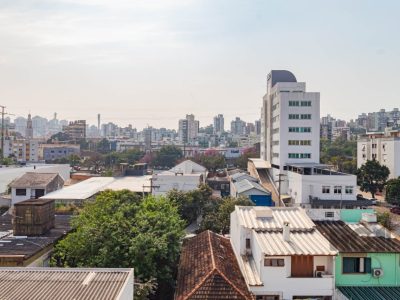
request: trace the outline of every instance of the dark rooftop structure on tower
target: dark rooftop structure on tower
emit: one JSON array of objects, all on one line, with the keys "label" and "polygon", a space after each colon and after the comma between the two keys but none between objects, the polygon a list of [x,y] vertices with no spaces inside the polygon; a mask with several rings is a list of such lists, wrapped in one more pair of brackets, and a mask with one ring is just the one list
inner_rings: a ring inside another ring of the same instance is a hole
[{"label": "dark rooftop structure on tower", "polygon": [[273,87],[276,83],[281,82],[297,82],[296,78],[292,72],[285,70],[273,70],[268,74],[267,81],[270,82],[270,87]]}]

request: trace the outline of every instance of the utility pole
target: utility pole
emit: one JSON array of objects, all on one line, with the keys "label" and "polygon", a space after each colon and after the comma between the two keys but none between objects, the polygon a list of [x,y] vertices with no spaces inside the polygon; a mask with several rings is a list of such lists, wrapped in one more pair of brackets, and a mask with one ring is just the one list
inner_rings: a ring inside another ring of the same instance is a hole
[{"label": "utility pole", "polygon": [[275,182],[278,182],[278,206],[280,206],[281,202],[281,182],[285,180],[282,179],[282,177],[287,175],[280,173],[278,175],[278,180]]},{"label": "utility pole", "polygon": [[2,117],[1,132],[1,159],[5,158],[4,157],[4,122],[5,108],[7,107],[0,105],[2,111],[1,112]]}]

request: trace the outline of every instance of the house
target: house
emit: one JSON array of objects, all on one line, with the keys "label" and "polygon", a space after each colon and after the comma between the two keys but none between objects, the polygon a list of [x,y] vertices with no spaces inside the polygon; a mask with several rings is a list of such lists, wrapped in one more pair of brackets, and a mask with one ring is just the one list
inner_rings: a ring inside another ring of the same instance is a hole
[{"label": "house", "polygon": [[181,191],[191,191],[197,189],[199,185],[205,183],[206,178],[208,173],[206,168],[190,160],[186,160],[167,171],[162,172],[157,174],[153,174],[152,179],[153,187],[152,191],[153,195],[165,195],[169,191],[175,189]]},{"label": "house", "polygon": [[55,299],[98,300],[132,300],[134,292],[134,278],[133,269],[115,268],[106,269],[90,268],[0,268],[0,281],[1,299],[7,300],[18,299],[32,299],[51,300]]},{"label": "house", "polygon": [[178,271],[177,285],[175,295],[175,300],[185,300],[200,299],[205,300],[209,299],[216,300],[222,299],[251,300],[253,297],[247,287],[230,243],[229,239],[210,231],[204,231],[196,236],[185,240],[183,246]]},{"label": "house", "polygon": [[271,193],[268,191],[258,183],[247,179],[243,179],[243,180],[235,182],[231,184],[231,196],[236,198],[240,196],[245,196],[249,198],[255,205],[260,206],[274,206],[274,202],[273,202],[271,197]]},{"label": "house", "polygon": [[63,187],[64,181],[59,174],[55,173],[42,173],[28,172],[20,177],[14,180],[10,183],[11,193],[11,204],[13,205],[19,202],[30,199],[37,199],[49,193],[60,189]]},{"label": "house", "polygon": [[342,221],[315,221],[318,231],[339,251],[339,255],[335,258],[335,279],[338,297],[338,299],[360,300],[369,299],[399,299],[400,291],[400,241],[392,234],[380,225],[376,223],[376,215],[366,214],[361,222],[357,223],[346,223]]},{"label": "house", "polygon": [[210,173],[209,172],[206,182],[216,193],[223,197],[225,196],[229,196],[230,194],[230,181],[229,177],[225,171],[222,172]]},{"label": "house", "polygon": [[53,247],[56,242],[62,238],[71,230],[70,223],[71,216],[67,215],[54,215],[54,201],[48,200],[27,200],[15,204],[14,209],[14,216],[8,214],[0,216],[0,267],[41,267],[48,266]]},{"label": "house", "polygon": [[332,299],[335,289],[334,278],[336,250],[322,234],[317,230],[315,225],[302,208],[298,207],[278,207],[236,206],[231,215],[230,228],[231,243],[236,257],[249,290],[255,295],[257,300],[309,299]]},{"label": "house", "polygon": [[64,158],[67,158],[72,155],[75,155],[79,156],[80,154],[80,145],[74,144],[42,144],[40,145],[39,146],[39,158],[45,161],[51,161]]}]

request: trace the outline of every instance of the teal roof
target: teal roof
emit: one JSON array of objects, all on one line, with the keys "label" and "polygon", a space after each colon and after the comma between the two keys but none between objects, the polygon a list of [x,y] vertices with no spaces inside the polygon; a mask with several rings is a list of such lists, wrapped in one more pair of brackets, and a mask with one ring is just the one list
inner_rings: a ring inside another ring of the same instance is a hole
[{"label": "teal roof", "polygon": [[340,292],[346,296],[350,300],[396,300],[400,299],[400,286],[390,286],[370,287],[348,286],[340,286],[336,288],[338,288]]}]

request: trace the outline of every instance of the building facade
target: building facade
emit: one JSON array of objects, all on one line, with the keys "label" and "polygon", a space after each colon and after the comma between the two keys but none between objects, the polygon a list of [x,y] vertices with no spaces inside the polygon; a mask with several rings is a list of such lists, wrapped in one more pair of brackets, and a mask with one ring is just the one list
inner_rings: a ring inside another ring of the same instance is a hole
[{"label": "building facade", "polygon": [[35,162],[39,162],[39,142],[36,140],[30,139],[20,139],[6,138],[4,141],[4,157],[14,158],[18,163]]},{"label": "building facade", "polygon": [[222,134],[225,130],[224,129],[224,116],[222,114],[218,114],[218,115],[214,117],[213,128],[213,133],[218,135]]},{"label": "building facade", "polygon": [[187,114],[185,119],[183,119],[179,120],[179,122],[178,137],[180,142],[186,144],[195,144],[199,133],[199,121],[195,120],[195,116],[192,114],[188,115]]}]

